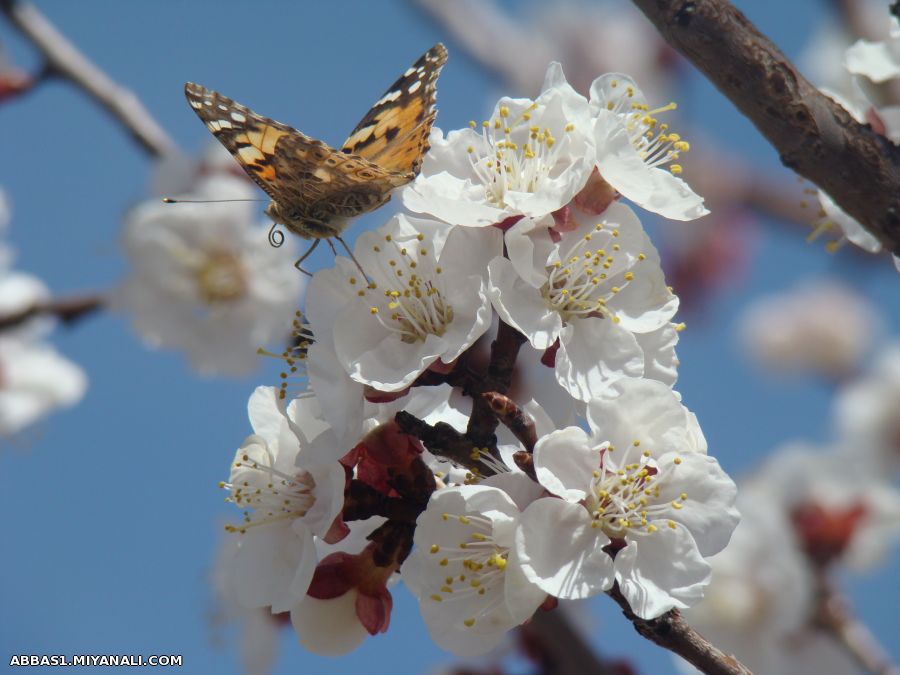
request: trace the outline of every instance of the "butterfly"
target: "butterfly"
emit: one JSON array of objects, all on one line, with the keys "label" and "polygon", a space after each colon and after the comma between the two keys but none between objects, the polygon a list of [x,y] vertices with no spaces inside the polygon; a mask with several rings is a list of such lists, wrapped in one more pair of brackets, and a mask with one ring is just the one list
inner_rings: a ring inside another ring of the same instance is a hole
[{"label": "butterfly", "polygon": [[424,154],[429,150],[428,137],[437,113],[435,107],[437,77],[447,58],[446,48],[438,42],[399,77],[358,123],[340,149],[336,149],[291,127],[256,113],[219,93],[190,82],[185,84],[185,94],[189,104],[211,132],[234,157],[246,172],[272,199],[265,211],[273,222],[268,241],[277,247],[283,243],[284,235],[275,229],[279,224],[303,238],[315,242],[295,264],[302,272],[301,263],[323,239],[336,238],[347,248],[340,236],[350,219],[375,209],[389,201],[393,190],[412,181],[419,174]]}]

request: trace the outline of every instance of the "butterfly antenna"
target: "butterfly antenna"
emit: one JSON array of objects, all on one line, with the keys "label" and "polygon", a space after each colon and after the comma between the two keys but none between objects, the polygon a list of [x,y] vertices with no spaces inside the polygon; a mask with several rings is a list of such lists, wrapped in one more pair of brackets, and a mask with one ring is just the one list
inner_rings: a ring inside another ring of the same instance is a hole
[{"label": "butterfly antenna", "polygon": [[177,199],[169,197],[165,197],[161,200],[167,204],[190,203],[210,203],[233,202],[257,202],[268,201],[264,199],[227,199],[205,200],[199,200]]},{"label": "butterfly antenna", "polygon": [[[295,263],[294,266],[302,273],[308,276],[312,277],[313,275],[309,272],[307,270],[303,269],[301,265],[306,258],[308,258],[321,242],[321,239],[315,239],[311,246],[307,250]],[[283,233],[282,235],[282,241],[283,239]]]},{"label": "butterfly antenna", "polygon": [[[357,267],[363,276],[367,281],[371,281],[366,273],[362,267],[345,241],[339,236],[333,237],[338,240]],[[335,251],[335,255],[337,255],[333,245],[332,246],[332,251]],[[329,239],[329,244],[331,243]]]}]

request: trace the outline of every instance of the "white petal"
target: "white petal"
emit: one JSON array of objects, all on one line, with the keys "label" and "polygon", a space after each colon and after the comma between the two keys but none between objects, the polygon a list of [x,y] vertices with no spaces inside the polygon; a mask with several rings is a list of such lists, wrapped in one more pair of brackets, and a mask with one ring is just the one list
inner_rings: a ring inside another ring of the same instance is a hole
[{"label": "white petal", "polygon": [[611,541],[600,529],[591,527],[591,518],[583,506],[552,498],[544,498],[533,502],[522,515],[515,539],[517,555],[525,576],[548,594],[564,599],[579,599],[593,596],[612,587],[614,572],[612,558],[601,549]]},{"label": "white petal", "polygon": [[709,583],[711,568],[698,552],[690,535],[680,527],[661,529],[651,534],[642,535],[630,541],[626,547],[617,553],[615,561],[615,575],[621,590],[635,614],[644,619],[654,619],[670,609],[691,607],[702,599],[705,586]]},{"label": "white petal", "polygon": [[534,464],[537,477],[541,484],[552,493],[574,503],[586,498],[593,471],[600,467],[600,450],[594,447],[585,431],[577,427],[568,427],[553,432],[539,439],[534,450]]},{"label": "white petal", "polygon": [[624,377],[640,377],[643,371],[643,353],[633,334],[617,325],[610,319],[589,317],[575,320],[563,328],[560,334],[560,346],[556,356],[555,374],[558,382],[573,396],[581,401],[588,401],[603,394],[614,382]]},{"label": "white petal", "polygon": [[617,116],[607,111],[600,111],[595,123],[595,141],[597,145],[597,165],[603,178],[625,197],[645,209],[671,219],[684,221],[696,219],[710,213],[703,205],[703,198],[694,193],[684,181],[665,169],[646,166],[632,144],[625,126]]},{"label": "white petal", "polygon": [[306,596],[302,601],[291,608],[291,621],[300,643],[303,647],[313,653],[324,656],[339,656],[351,652],[364,642],[368,633],[356,617],[356,605],[357,591],[350,591],[337,598],[326,600],[322,600]]}]

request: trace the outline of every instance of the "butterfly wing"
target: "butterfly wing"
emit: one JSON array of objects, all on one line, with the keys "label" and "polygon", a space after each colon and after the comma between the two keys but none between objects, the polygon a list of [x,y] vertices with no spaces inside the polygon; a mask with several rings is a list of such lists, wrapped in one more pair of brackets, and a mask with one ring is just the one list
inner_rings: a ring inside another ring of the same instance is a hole
[{"label": "butterfly wing", "polygon": [[362,185],[368,191],[382,191],[388,194],[392,188],[405,182],[391,172],[363,158],[345,154],[289,126],[260,115],[220,94],[193,83],[186,83],[185,92],[189,104],[212,133],[235,158],[246,172],[284,211],[305,214],[326,206],[330,201],[345,202],[344,194]]},{"label": "butterfly wing", "polygon": [[286,197],[283,181],[279,180],[273,162],[278,144],[282,139],[300,137],[310,143],[316,142],[290,126],[257,114],[227,97],[199,85],[188,82],[185,86],[185,93],[188,103],[210,131],[234,157],[249,176],[275,201],[282,202]]},{"label": "butterfly wing", "polygon": [[421,166],[422,158],[429,148],[428,139],[432,125],[436,116],[435,103],[437,78],[447,58],[447,52],[443,45],[438,43],[424,54],[394,83],[366,114],[350,135],[340,150],[366,159],[389,171],[417,175]]}]

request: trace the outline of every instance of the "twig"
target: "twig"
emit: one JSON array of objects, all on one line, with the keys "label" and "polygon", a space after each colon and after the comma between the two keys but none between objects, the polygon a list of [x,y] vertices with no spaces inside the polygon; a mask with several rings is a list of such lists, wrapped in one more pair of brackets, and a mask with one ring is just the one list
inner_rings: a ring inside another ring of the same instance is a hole
[{"label": "twig", "polygon": [[813,621],[816,626],[830,635],[860,667],[874,675],[900,675],[900,668],[891,662],[886,652],[878,643],[866,626],[853,617],[845,599],[837,592],[828,580],[824,571],[817,573],[816,590],[816,601]]},{"label": "twig", "polygon": [[636,616],[632,611],[627,600],[622,594],[617,583],[606,593],[615,600],[623,610],[623,614],[632,622],[636,631],[643,637],[680,656],[707,675],[752,675],[751,671],[733,656],[726,654],[715,647],[688,625],[678,610],[670,610],[656,619],[646,620]]},{"label": "twig", "polygon": [[66,324],[71,324],[105,306],[106,299],[98,294],[94,294],[53,300],[33,305],[17,313],[0,317],[0,331],[13,328],[36,316],[45,315],[53,316]]},{"label": "twig", "polygon": [[495,391],[487,391],[480,396],[488,403],[491,410],[497,417],[513,434],[522,444],[528,453],[532,453],[537,440],[537,435],[534,420],[519,408],[517,404],[508,397]]},{"label": "twig", "polygon": [[67,79],[107,110],[135,139],[148,153],[155,157],[172,154],[178,148],[141,103],[135,94],[116,83],[85,56],[51,23],[31,4],[17,0],[0,0],[0,9],[14,27],[33,43],[45,59],[47,68],[51,72]]},{"label": "twig", "polygon": [[816,90],[795,68],[770,40],[760,33],[752,23],[726,0],[633,0],[671,45],[694,63],[722,93],[726,95],[779,152],[783,163],[822,188],[847,212],[874,234],[891,251],[900,252],[900,149],[866,125],[858,123],[840,106]]}]

